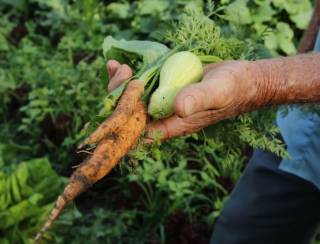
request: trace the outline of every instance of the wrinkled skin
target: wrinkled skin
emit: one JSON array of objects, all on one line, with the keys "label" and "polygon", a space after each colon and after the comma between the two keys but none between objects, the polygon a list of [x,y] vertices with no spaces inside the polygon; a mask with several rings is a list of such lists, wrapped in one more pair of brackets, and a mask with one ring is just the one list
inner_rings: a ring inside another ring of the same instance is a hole
[{"label": "wrinkled skin", "polygon": [[[174,108],[175,113],[171,117],[161,120],[151,122],[148,126],[148,137],[151,138],[154,131],[160,131],[163,140],[195,132],[207,126],[228,118],[234,117],[243,113],[255,110],[265,106],[301,102],[320,102],[320,54],[308,54],[290,57],[256,61],[225,61],[218,64],[210,64],[205,67],[205,73],[202,82],[188,86],[178,93],[175,101]],[[119,64],[116,60],[111,60],[107,62],[107,67],[110,77],[109,90],[113,90],[125,80],[132,76],[132,70],[127,64]]]}]

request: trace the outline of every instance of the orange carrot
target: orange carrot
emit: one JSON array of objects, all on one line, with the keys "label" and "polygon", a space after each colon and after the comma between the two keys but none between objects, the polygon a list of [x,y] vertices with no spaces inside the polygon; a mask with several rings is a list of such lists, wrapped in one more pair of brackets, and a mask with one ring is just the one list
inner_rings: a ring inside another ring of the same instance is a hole
[{"label": "orange carrot", "polygon": [[100,142],[89,159],[78,167],[72,175],[68,184],[65,188],[63,192],[58,198],[46,222],[35,238],[35,241],[38,241],[51,225],[54,220],[58,217],[66,205],[91,186],[111,171],[111,170],[117,163],[130,149],[137,141],[139,137],[142,133],[146,125],[146,118],[147,118],[145,105],[142,101],[138,101],[136,108],[136,112],[131,116],[126,124],[122,126],[119,131],[111,133]]},{"label": "orange carrot", "polygon": [[83,147],[84,145],[96,143],[103,139],[107,135],[118,130],[127,122],[134,112],[136,107],[137,103],[144,91],[144,87],[143,82],[136,80],[130,82],[121,97],[113,114],[106,119],[84,142],[84,143],[79,146],[79,148]]}]

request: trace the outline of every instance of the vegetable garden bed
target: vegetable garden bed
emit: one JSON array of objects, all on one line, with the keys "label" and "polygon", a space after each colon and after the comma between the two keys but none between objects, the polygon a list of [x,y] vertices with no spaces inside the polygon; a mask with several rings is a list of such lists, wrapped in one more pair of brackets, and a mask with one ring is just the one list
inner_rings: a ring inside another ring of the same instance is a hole
[{"label": "vegetable garden bed", "polygon": [[[179,45],[182,51],[188,50],[202,57],[215,56],[209,62],[228,59],[253,59],[296,53],[296,44],[308,22],[312,8],[310,0],[292,1],[258,1],[250,0],[192,1],[180,0],[102,1],[94,0],[66,1],[19,0],[0,2],[0,209],[0,243],[29,243],[43,224],[56,198],[61,192],[74,168],[87,157],[87,153],[77,153],[77,145],[85,139],[88,131],[82,129],[89,120],[94,126],[98,114],[106,116],[109,112],[106,103],[115,101],[108,95],[105,63],[106,59],[121,57],[112,48],[118,45],[120,40],[145,40],[162,43],[172,50]],[[214,224],[224,203],[239,177],[254,148],[267,149],[285,157],[285,151],[277,137],[277,128],[273,125],[274,109],[266,109],[219,123],[199,133],[144,147],[138,144],[107,177],[102,179],[70,205],[45,236],[43,242],[70,243],[208,243]],[[143,67],[140,54],[132,56],[123,51],[121,58],[132,66],[136,75]],[[185,41],[185,34],[188,38],[196,26],[198,35],[191,44]],[[104,45],[105,51],[103,57],[102,44],[106,36],[111,36]]]}]

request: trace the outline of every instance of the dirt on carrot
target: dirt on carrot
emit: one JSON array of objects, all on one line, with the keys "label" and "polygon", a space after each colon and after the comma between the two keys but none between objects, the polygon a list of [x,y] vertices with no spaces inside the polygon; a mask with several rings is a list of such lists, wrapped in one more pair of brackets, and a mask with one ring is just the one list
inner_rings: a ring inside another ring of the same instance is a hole
[{"label": "dirt on carrot", "polygon": [[84,146],[84,145],[96,143],[103,139],[107,135],[114,132],[118,131],[123,125],[125,125],[136,109],[137,104],[140,98],[144,91],[144,86],[142,82],[137,80],[132,80],[128,85],[126,89],[122,95],[113,114],[104,121],[79,147],[80,148]]},{"label": "dirt on carrot", "polygon": [[[110,172],[112,168],[116,166],[119,161],[130,149],[137,141],[145,128],[147,119],[146,108],[143,102],[140,100],[136,102],[136,108],[134,113],[128,120],[118,131],[114,131],[108,134],[101,140],[90,158],[79,166],[72,175],[68,184],[65,188],[63,192],[58,198],[47,220],[42,228],[37,235],[34,240],[37,241],[41,239],[42,235],[46,232],[53,222],[60,214],[66,205],[91,186]],[[141,89],[140,87],[135,90]]]}]

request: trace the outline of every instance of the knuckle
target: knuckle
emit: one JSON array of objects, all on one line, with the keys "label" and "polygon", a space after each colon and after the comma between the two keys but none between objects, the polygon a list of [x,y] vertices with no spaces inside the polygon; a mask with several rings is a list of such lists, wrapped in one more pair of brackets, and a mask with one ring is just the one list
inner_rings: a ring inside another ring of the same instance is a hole
[{"label": "knuckle", "polygon": [[220,113],[215,110],[209,110],[201,112],[200,112],[193,115],[189,117],[185,118],[185,122],[188,126],[188,129],[192,132],[196,132],[208,126],[216,123],[221,120],[222,117]]},{"label": "knuckle", "polygon": [[200,85],[200,83],[198,84],[192,84],[190,85],[180,93],[179,93],[177,97],[181,99],[189,96],[193,98],[196,106],[198,106],[202,105],[202,100],[207,97],[207,93],[206,89],[203,88],[203,85]]},{"label": "knuckle", "polygon": [[130,76],[132,76],[132,70],[127,64],[123,64],[122,67],[123,72],[129,75]]},{"label": "knuckle", "polygon": [[107,61],[107,65],[112,65],[117,64],[119,63],[115,60],[112,59]]},{"label": "knuckle", "polygon": [[188,117],[184,118],[178,118],[178,120],[174,127],[171,126],[170,128],[168,125],[167,135],[168,133],[169,137],[173,137],[184,136],[192,133],[196,131],[197,127],[194,123],[189,123],[191,122],[187,119]]}]

